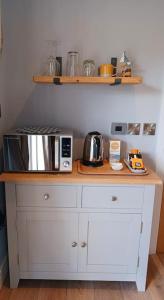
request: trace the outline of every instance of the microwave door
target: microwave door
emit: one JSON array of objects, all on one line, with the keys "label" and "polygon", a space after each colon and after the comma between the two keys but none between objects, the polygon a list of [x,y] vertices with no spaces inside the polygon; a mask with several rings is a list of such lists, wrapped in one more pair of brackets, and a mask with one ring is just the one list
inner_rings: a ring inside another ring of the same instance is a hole
[{"label": "microwave door", "polygon": [[19,136],[18,138],[14,138],[7,137],[4,141],[4,153],[5,167],[4,165],[5,171],[25,171],[26,169],[24,161],[22,155],[21,146],[21,142]]},{"label": "microwave door", "polygon": [[45,166],[45,170],[50,171],[52,170],[52,158],[51,143],[51,137],[49,136],[42,136],[43,142],[43,153]]},{"label": "microwave door", "polygon": [[49,150],[49,136],[38,135],[37,138],[37,165],[38,171],[51,171],[52,167],[51,160],[51,152]]},{"label": "microwave door", "polygon": [[49,148],[49,138],[48,136],[36,135],[31,135],[29,136],[28,137],[29,158],[29,165],[28,169],[31,171],[50,171],[51,169],[51,160]]},{"label": "microwave door", "polygon": [[59,163],[60,151],[59,153],[60,149],[60,140],[58,136],[55,136],[54,147],[54,167],[55,171],[58,171],[59,169]]},{"label": "microwave door", "polygon": [[29,155],[28,170],[31,171],[36,171],[37,169],[37,154],[36,143],[37,145],[36,140],[36,136],[34,135],[28,135],[28,149]]},{"label": "microwave door", "polygon": [[22,157],[24,162],[25,170],[28,171],[29,169],[28,170],[29,162],[29,155],[28,140],[28,136],[26,135],[24,135],[20,137],[21,141],[21,147]]}]

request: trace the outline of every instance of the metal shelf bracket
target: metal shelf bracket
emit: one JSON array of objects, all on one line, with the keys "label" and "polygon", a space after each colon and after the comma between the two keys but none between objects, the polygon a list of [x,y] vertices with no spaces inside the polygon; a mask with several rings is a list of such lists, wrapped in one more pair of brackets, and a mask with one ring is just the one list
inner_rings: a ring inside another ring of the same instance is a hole
[{"label": "metal shelf bracket", "polygon": [[57,85],[62,85],[61,80],[60,82],[60,78],[56,77],[53,78],[53,83]]},{"label": "metal shelf bracket", "polygon": [[120,78],[116,78],[114,83],[109,85],[113,86],[118,85],[122,83],[122,79]]}]

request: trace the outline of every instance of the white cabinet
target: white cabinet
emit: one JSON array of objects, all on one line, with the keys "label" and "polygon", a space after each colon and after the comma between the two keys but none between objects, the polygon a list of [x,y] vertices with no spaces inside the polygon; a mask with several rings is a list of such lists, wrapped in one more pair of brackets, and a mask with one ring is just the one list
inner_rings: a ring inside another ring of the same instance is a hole
[{"label": "white cabinet", "polygon": [[139,244],[141,225],[141,215],[137,214],[133,214],[101,213],[92,213],[88,214],[80,214],[80,226],[79,237],[81,245],[80,250],[80,263],[77,269],[81,272],[91,272],[114,273],[136,273],[138,261],[138,254]]},{"label": "white cabinet", "polygon": [[17,287],[19,279],[48,279],[89,280],[136,281],[138,290],[145,291],[148,258],[151,232],[151,228],[155,195],[155,185],[109,184],[74,184],[69,184],[34,184],[6,183],[6,193],[8,236],[9,253],[10,287]]},{"label": "white cabinet", "polygon": [[78,237],[78,215],[73,213],[37,212],[18,212],[17,218],[18,238],[18,244],[19,262],[20,272],[77,272],[77,246],[76,248]]},{"label": "white cabinet", "polygon": [[99,213],[83,214],[47,212],[18,212],[17,220],[18,232],[18,242],[19,266],[21,272],[69,272],[85,272],[126,273],[135,273],[137,268],[139,243],[141,224],[141,215],[123,214]]}]

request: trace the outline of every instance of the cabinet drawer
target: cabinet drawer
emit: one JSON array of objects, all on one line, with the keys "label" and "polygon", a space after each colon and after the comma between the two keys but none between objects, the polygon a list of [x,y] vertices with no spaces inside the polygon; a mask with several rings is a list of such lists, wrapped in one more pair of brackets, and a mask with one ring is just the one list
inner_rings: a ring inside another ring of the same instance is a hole
[{"label": "cabinet drawer", "polygon": [[16,185],[17,205],[18,206],[28,206],[57,207],[76,207],[77,205],[77,194],[78,196],[77,187],[75,186],[53,186],[43,185],[45,186],[39,185],[24,185],[20,184],[22,185]]},{"label": "cabinet drawer", "polygon": [[84,186],[82,192],[82,207],[89,208],[134,208],[138,209],[142,207],[144,194],[144,188],[142,187],[133,187],[129,186],[123,187],[107,187],[101,186],[97,187],[89,186]]}]

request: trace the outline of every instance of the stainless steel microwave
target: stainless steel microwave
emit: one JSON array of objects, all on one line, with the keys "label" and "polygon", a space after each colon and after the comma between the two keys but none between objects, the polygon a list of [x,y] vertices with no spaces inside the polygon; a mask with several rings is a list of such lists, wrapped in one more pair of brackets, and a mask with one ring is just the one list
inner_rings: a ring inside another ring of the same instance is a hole
[{"label": "stainless steel microwave", "polygon": [[18,128],[8,133],[3,136],[4,167],[4,172],[72,172],[72,164],[73,142],[73,134],[64,129],[60,129],[52,127],[27,127],[23,128]]}]

